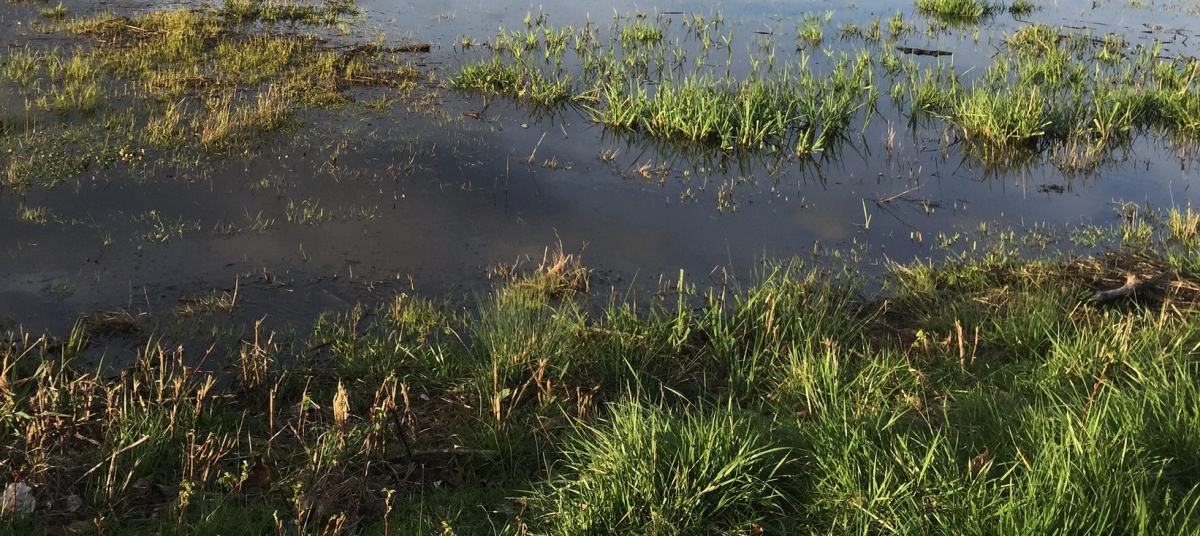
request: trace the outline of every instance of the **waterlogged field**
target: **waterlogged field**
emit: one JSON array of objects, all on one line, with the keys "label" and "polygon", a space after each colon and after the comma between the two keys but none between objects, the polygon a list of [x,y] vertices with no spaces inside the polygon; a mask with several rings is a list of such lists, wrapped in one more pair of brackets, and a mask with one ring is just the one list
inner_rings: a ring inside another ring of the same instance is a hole
[{"label": "waterlogged field", "polygon": [[417,6],[350,0],[97,5],[67,1],[0,4],[0,459],[0,534],[473,534],[1200,533],[1200,220],[1192,187],[1200,128],[1199,3],[945,0],[637,5],[446,3]]}]

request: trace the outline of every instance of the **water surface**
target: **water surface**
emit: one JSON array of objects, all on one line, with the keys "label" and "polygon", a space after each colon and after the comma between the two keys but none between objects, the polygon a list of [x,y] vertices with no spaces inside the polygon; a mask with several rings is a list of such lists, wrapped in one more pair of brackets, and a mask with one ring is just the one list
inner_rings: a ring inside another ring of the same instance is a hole
[{"label": "water surface", "polygon": [[[116,308],[151,314],[168,312],[199,296],[236,292],[235,321],[306,322],[322,311],[385,299],[399,292],[463,296],[489,287],[488,267],[525,259],[530,267],[555,245],[582,254],[600,292],[646,288],[677,279],[680,269],[697,283],[746,276],[762,258],[806,257],[829,248],[856,252],[864,272],[877,272],[883,260],[937,259],[968,248],[989,229],[1114,223],[1114,202],[1131,202],[1157,207],[1183,206],[1198,199],[1192,185],[1196,160],[1167,141],[1142,135],[1119,157],[1089,174],[1065,173],[1044,160],[1008,169],[966,160],[938,121],[911,124],[882,97],[880,109],[837,150],[814,160],[771,158],[719,162],[672,150],[645,138],[613,135],[571,107],[540,115],[516,102],[442,89],[434,106],[304,112],[300,131],[275,136],[249,155],[229,158],[211,166],[133,179],[116,170],[90,170],[68,184],[21,193],[0,192],[0,317],[34,330],[66,330],[80,314]],[[951,62],[959,70],[990,62],[1005,37],[1027,21],[1125,34],[1132,45],[1159,39],[1169,55],[1192,56],[1200,20],[1191,1],[1132,8],[1125,2],[1036,2],[1041,8],[1022,20],[1002,12],[979,25],[928,32],[931,22],[907,2],[543,2],[538,5],[466,0],[420,3],[369,0],[362,3],[366,20],[338,40],[368,40],[382,32],[390,42],[431,42],[433,49],[412,61],[445,81],[464,63],[488,57],[487,47],[461,48],[463,37],[484,44],[502,27],[521,28],[527,15],[543,14],[553,24],[608,26],[615,14],[676,17],[689,13],[722,13],[737,57],[765,41],[775,44],[779,63],[798,61],[794,36],[805,15],[831,13],[825,27],[828,48],[840,47],[836,27],[900,13],[918,29],[903,40],[905,46],[953,52],[951,57],[918,59],[922,62]],[[0,5],[0,42],[53,46],[69,45],[30,28],[41,4]],[[159,2],[65,3],[73,16],[108,10],[131,13],[164,7]],[[55,217],[48,224],[23,221],[21,208],[44,207]],[[287,220],[297,205],[315,209],[323,216],[305,224]],[[163,242],[149,237],[164,226],[181,229]],[[746,66],[736,64],[730,75],[745,74]],[[829,59],[814,53],[816,65]]]}]

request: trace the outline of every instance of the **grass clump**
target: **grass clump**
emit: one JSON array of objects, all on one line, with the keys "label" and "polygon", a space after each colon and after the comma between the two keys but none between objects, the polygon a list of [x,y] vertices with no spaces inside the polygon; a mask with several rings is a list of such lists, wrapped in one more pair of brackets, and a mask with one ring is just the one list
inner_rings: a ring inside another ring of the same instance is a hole
[{"label": "grass clump", "polygon": [[1037,7],[1031,0],[1014,0],[1007,8],[1008,12],[1015,16],[1026,16],[1032,13]]},{"label": "grass clump", "polygon": [[1121,38],[1095,38],[1084,32],[1035,24],[1023,26],[1007,38],[1004,53],[980,75],[966,82],[945,65],[930,67],[910,78],[908,93],[914,114],[925,113],[942,118],[955,127],[967,155],[987,162],[1028,161],[1045,152],[1065,172],[1090,172],[1141,134],[1153,134],[1170,138],[1191,139],[1198,131],[1195,81],[1196,66],[1186,60],[1161,58],[1157,47],[1142,47],[1130,52]]},{"label": "grass clump", "polygon": [[[291,106],[275,87],[269,87],[266,92],[256,95],[254,102],[247,102],[236,98],[234,92],[227,92],[206,103],[206,115],[196,120],[199,142],[206,150],[217,151],[227,151],[246,146],[256,137],[278,130],[288,121]],[[162,135],[167,136],[178,131],[169,126],[163,126],[170,129]]]},{"label": "grass clump", "polygon": [[280,23],[300,23],[312,25],[321,25],[334,24],[349,16],[357,16],[360,12],[353,0],[324,0],[318,5],[299,3],[288,1],[281,2],[273,0],[224,0],[219,13],[223,16],[240,23],[251,22]]},{"label": "grass clump", "polygon": [[803,25],[797,30],[797,49],[802,50],[811,47],[816,47],[820,45],[823,39],[823,31],[821,27],[821,18],[815,15],[806,15],[803,21]]},{"label": "grass clump", "polygon": [[990,145],[999,146],[1028,144],[1043,135],[1050,123],[1046,117],[1045,102],[1036,88],[1026,92],[1019,90],[997,93],[989,88],[976,88],[969,92],[951,113],[958,124],[968,136]]},{"label": "grass clump", "polygon": [[645,17],[639,16],[634,23],[625,25],[621,27],[621,41],[626,47],[640,45],[644,46],[657,44],[663,40],[664,33],[661,28],[645,21]]},{"label": "grass clump", "polygon": [[509,95],[517,99],[525,99],[541,105],[551,105],[575,99],[570,76],[548,78],[539,71],[526,69],[496,59],[490,62],[478,63],[465,66],[458,72],[451,82],[455,87],[468,90]]},{"label": "grass clump", "polygon": [[40,15],[45,18],[53,20],[61,20],[66,18],[68,11],[61,1],[57,5],[40,10]]},{"label": "grass clump", "polygon": [[933,17],[942,22],[953,24],[976,24],[993,15],[999,9],[998,5],[986,0],[916,0],[915,4],[919,12]]},{"label": "grass clump", "polygon": [[580,534],[589,533],[654,535],[750,531],[788,512],[795,497],[789,497],[787,485],[793,469],[789,449],[777,447],[731,406],[694,410],[680,414],[632,400],[613,404],[608,417],[595,424],[576,430],[563,447],[564,459],[556,476],[535,499],[535,504],[545,511],[541,520],[552,534]]},{"label": "grass clump", "polygon": [[[814,72],[804,56],[798,66],[775,69],[772,54],[757,73],[740,81],[708,69],[698,60],[694,70],[684,68],[688,51],[664,37],[672,28],[669,18],[640,15],[614,18],[611,41],[600,40],[590,24],[581,29],[546,26],[519,32],[501,32],[493,46],[492,58],[463,66],[453,80],[460,89],[503,95],[544,105],[558,103],[578,105],[591,120],[619,131],[643,134],[681,146],[726,153],[752,151],[808,156],[822,151],[841,138],[852,117],[874,104],[873,67],[867,52],[837,55],[827,72]],[[682,22],[685,38],[701,49],[700,60],[717,45],[718,21],[686,16]],[[541,36],[575,36],[573,47],[551,46],[553,39],[547,37],[544,57],[540,61],[529,52],[541,49]],[[813,19],[811,26],[819,31],[819,21]],[[729,36],[719,36],[728,48]]]}]

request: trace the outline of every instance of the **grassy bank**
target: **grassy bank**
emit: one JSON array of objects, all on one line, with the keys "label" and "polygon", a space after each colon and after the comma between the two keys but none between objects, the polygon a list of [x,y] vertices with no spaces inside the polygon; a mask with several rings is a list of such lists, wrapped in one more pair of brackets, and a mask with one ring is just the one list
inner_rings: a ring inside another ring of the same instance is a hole
[{"label": "grassy bank", "polygon": [[[178,339],[129,315],[93,315],[61,339],[13,332],[0,349],[0,448],[10,489],[28,486],[31,513],[6,512],[3,534],[276,533],[532,534],[891,533],[896,532],[1185,534],[1197,531],[1200,484],[1200,243],[1196,213],[1191,208],[1136,220],[1106,232],[1123,240],[1118,251],[1094,257],[1019,260],[1000,248],[978,259],[893,265],[879,296],[866,296],[856,276],[798,262],[766,263],[754,281],[711,288],[667,285],[653,298],[596,304],[580,259],[559,252],[534,270],[507,277],[468,309],[406,295],[376,306],[329,313],[302,336],[254,327],[201,342],[203,362],[188,362]],[[139,349],[135,365],[116,374],[76,366],[88,345],[116,337]],[[1128,273],[1148,281],[1135,296],[1109,301],[1094,294],[1126,284]]]}]

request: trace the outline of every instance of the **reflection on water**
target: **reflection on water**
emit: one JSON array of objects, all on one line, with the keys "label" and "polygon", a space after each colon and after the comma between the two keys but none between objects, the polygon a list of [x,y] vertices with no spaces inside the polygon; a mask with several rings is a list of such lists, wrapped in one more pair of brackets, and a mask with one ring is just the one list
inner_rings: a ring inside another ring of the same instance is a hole
[{"label": "reflection on water", "polygon": [[[153,313],[169,312],[184,296],[238,287],[245,319],[269,316],[278,321],[303,320],[327,309],[407,291],[436,294],[484,289],[488,266],[527,256],[538,260],[544,248],[559,241],[620,291],[684,269],[698,281],[720,268],[744,276],[761,257],[807,256],[819,247],[862,249],[865,270],[875,270],[880,259],[943,258],[937,237],[1015,226],[1113,222],[1112,200],[1178,207],[1198,199],[1191,185],[1196,162],[1167,140],[1140,137],[1087,174],[1063,173],[1045,153],[997,163],[962,148],[940,121],[908,121],[881,97],[879,110],[856,118],[853,135],[811,159],[691,151],[591,125],[576,108],[536,114],[519,104],[444,90],[437,111],[422,107],[306,113],[304,131],[214,168],[135,181],[106,170],[91,170],[77,183],[20,194],[0,191],[0,317],[33,328],[66,329],[79,313],[122,307]],[[726,27],[748,39],[773,39],[783,62],[792,59],[796,30],[805,14],[833,12],[825,32],[836,46],[838,25],[901,13],[918,26],[904,46],[953,51],[952,59],[916,58],[922,64],[950,60],[958,67],[989,61],[1001,39],[1023,23],[1002,12],[981,26],[931,32],[909,2],[860,1],[844,7],[814,2],[721,2]],[[433,51],[414,61],[445,79],[462,63],[489,54],[484,47],[461,48],[463,37],[485,43],[501,27],[522,27],[528,4],[451,0],[435,3],[363,1],[367,20],[352,40],[380,29],[399,40],[435,43]],[[1048,3],[1028,18],[1043,23],[1126,33],[1132,41],[1162,40],[1167,54],[1185,54],[1199,19],[1184,5],[1132,10],[1124,2]],[[714,12],[711,2],[610,3],[542,2],[541,11],[558,24],[607,23],[614,13]],[[8,4],[0,8],[7,39],[20,39],[33,7]],[[52,217],[40,224],[21,216],[28,207],[43,207]],[[97,8],[82,2],[66,5],[77,15]],[[296,207],[323,211],[306,220]],[[749,40],[730,47],[740,58]]]}]

